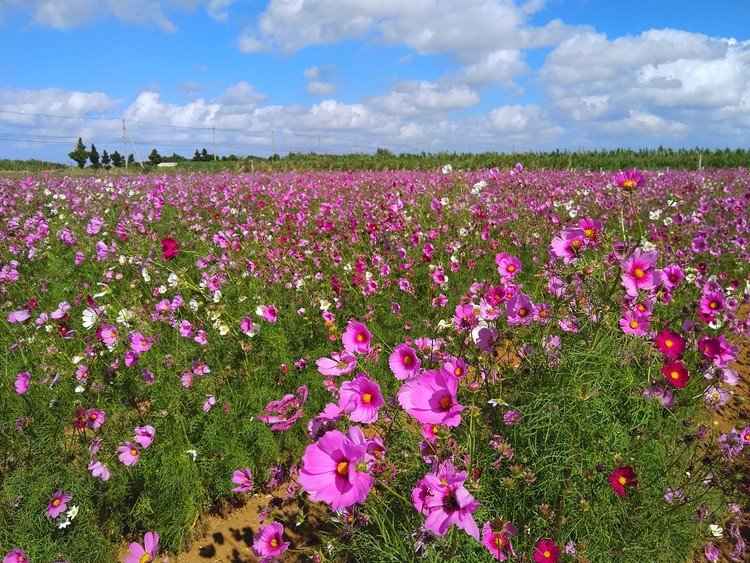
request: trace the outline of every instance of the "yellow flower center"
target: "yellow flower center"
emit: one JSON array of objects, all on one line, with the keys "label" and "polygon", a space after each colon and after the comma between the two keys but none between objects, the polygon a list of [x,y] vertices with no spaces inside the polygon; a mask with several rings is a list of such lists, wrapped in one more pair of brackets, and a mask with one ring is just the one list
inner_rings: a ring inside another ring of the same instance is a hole
[{"label": "yellow flower center", "polygon": [[621,486],[625,486],[627,484],[627,480],[624,476],[620,476],[617,481]]},{"label": "yellow flower center", "polygon": [[448,411],[452,406],[452,401],[451,397],[447,396],[445,396],[439,400],[439,404],[440,408],[444,411]]},{"label": "yellow flower center", "polygon": [[676,380],[679,379],[679,373],[675,370],[674,370],[670,372],[670,376],[671,378]]},{"label": "yellow flower center", "polygon": [[509,264],[506,269],[508,273],[509,272],[511,273],[515,272],[516,268],[514,264]]},{"label": "yellow flower center", "polygon": [[542,318],[547,318],[548,316],[548,311],[544,309],[543,309],[539,312],[539,316]]},{"label": "yellow flower center", "polygon": [[142,338],[141,341],[141,346],[145,347],[148,346],[148,341],[146,339]]},{"label": "yellow flower center", "polygon": [[336,472],[341,476],[344,477],[348,476],[349,468],[349,462],[347,461],[343,461],[337,464]]},{"label": "yellow flower center", "polygon": [[463,374],[463,369],[460,367],[456,367],[454,370],[454,375],[457,377],[461,377]]},{"label": "yellow flower center", "polygon": [[501,534],[495,534],[494,536],[494,540],[493,540],[496,547],[501,548],[503,547],[505,543]]},{"label": "yellow flower center", "polygon": [[588,229],[584,229],[584,234],[586,238],[592,238],[595,234],[595,230],[591,228],[586,228]]},{"label": "yellow flower center", "polygon": [[636,329],[639,327],[639,323],[637,321],[633,320],[629,323],[631,329]]},{"label": "yellow flower center", "polygon": [[668,340],[665,340],[664,344],[666,348],[671,348],[674,346],[674,342],[670,339],[666,339]]},{"label": "yellow flower center", "polygon": [[545,558],[550,558],[551,556],[551,552],[549,550],[545,550],[542,554]]},{"label": "yellow flower center", "polygon": [[362,402],[366,404],[368,404],[370,403],[372,399],[372,395],[369,393],[363,393],[362,396]]},{"label": "yellow flower center", "polygon": [[528,314],[528,310],[526,308],[522,307],[518,309],[518,316],[523,317],[524,317]]},{"label": "yellow flower center", "polygon": [[633,273],[633,277],[637,279],[642,279],[645,275],[645,271],[641,268],[639,267],[635,269]]},{"label": "yellow flower center", "polygon": [[54,507],[58,507],[61,503],[62,502],[61,499],[57,498],[52,502],[52,506]]},{"label": "yellow flower center", "polygon": [[637,187],[637,185],[636,181],[631,179],[628,179],[623,182],[623,186],[624,188],[631,189]]},{"label": "yellow flower center", "polygon": [[410,355],[406,355],[402,357],[402,362],[404,365],[405,366],[410,366],[413,362],[413,360],[411,356]]},{"label": "yellow flower center", "polygon": [[273,548],[277,548],[279,545],[279,543],[277,539],[276,538],[272,538],[270,542],[269,542],[271,547]]},{"label": "yellow flower center", "polygon": [[139,453],[138,452],[135,448],[131,448],[130,450],[130,454],[131,456],[135,456]]},{"label": "yellow flower center", "polygon": [[717,309],[719,305],[716,301],[712,301],[709,305],[710,308],[713,309]]},{"label": "yellow flower center", "polygon": [[357,342],[364,342],[365,338],[364,334],[362,333],[358,333],[356,337]]},{"label": "yellow flower center", "polygon": [[582,243],[579,239],[576,239],[571,242],[571,247],[574,249],[578,249],[581,247]]},{"label": "yellow flower center", "polygon": [[139,559],[139,563],[151,563],[153,559],[152,558],[150,553],[144,553]]}]

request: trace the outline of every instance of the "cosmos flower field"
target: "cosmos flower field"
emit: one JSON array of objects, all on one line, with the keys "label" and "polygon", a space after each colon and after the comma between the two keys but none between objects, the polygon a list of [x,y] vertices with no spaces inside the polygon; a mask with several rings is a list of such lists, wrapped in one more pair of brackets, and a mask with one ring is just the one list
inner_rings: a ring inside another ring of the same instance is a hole
[{"label": "cosmos flower field", "polygon": [[513,170],[393,172],[38,177],[0,180],[0,552],[5,562],[149,562],[182,552],[195,540],[203,517],[213,510],[240,505],[259,492],[275,495],[252,524],[252,549],[259,560],[350,561],[627,561],[743,560],[750,429],[731,417],[742,403],[739,364],[750,330],[746,317],[750,293],[750,173],[747,169],[643,172],[528,171],[518,164]]}]

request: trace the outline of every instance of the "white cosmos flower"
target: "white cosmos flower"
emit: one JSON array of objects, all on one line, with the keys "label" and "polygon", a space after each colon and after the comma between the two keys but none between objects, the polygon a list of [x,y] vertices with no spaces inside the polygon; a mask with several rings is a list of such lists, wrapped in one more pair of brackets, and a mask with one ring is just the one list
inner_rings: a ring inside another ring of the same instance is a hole
[{"label": "white cosmos flower", "polygon": [[218,329],[220,336],[224,336],[228,334],[230,330],[228,326],[227,325],[222,323],[223,324],[220,324]]},{"label": "white cosmos flower", "polygon": [[719,526],[716,524],[712,524],[708,527],[712,535],[717,538],[722,538],[723,536],[723,528]]},{"label": "white cosmos flower", "polygon": [[98,315],[96,311],[92,308],[88,307],[83,312],[82,316],[82,320],[84,328],[91,329],[96,323],[98,319]]},{"label": "white cosmos flower", "polygon": [[171,273],[170,273],[167,279],[168,283],[170,287],[175,287],[177,284],[179,280],[178,276],[173,272]]}]

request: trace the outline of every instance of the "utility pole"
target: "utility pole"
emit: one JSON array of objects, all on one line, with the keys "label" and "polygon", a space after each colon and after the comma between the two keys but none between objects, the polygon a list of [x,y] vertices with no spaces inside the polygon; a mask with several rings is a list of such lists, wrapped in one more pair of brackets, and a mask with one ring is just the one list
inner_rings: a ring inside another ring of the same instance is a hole
[{"label": "utility pole", "polygon": [[274,135],[274,130],[271,130],[271,145],[270,149],[271,155],[275,154]]},{"label": "utility pole", "polygon": [[217,160],[216,147],[215,131],[215,127],[212,127],[213,150],[214,160],[215,161]]},{"label": "utility pole", "polygon": [[128,167],[128,160],[126,138],[126,131],[125,118],[123,115],[122,120],[122,133],[123,153],[123,157],[125,160],[125,168],[127,173]]}]

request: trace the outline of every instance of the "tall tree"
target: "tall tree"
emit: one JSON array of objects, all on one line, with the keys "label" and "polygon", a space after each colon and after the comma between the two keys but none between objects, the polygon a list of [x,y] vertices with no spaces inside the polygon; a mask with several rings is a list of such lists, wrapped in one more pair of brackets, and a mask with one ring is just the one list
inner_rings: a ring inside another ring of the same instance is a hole
[{"label": "tall tree", "polygon": [[100,156],[93,142],[89,151],[89,159],[91,163],[92,168],[97,169],[101,167],[100,160]]},{"label": "tall tree", "polygon": [[124,166],[124,157],[116,150],[112,153],[111,158],[111,160],[114,167],[118,168]]},{"label": "tall tree", "polygon": [[130,164],[134,164],[135,161],[134,156],[131,152],[128,156],[127,160],[127,164],[130,165]]},{"label": "tall tree", "polygon": [[111,160],[110,156],[106,150],[103,150],[101,158],[101,162],[105,169],[109,169],[111,168],[110,164]]},{"label": "tall tree", "polygon": [[84,145],[81,137],[79,137],[76,145],[75,150],[71,151],[68,155],[71,159],[75,161],[81,169],[85,167],[86,162],[89,157],[89,153]]},{"label": "tall tree", "polygon": [[154,165],[158,164],[162,162],[162,158],[160,154],[158,152],[156,148],[154,148],[149,155],[149,162]]}]

